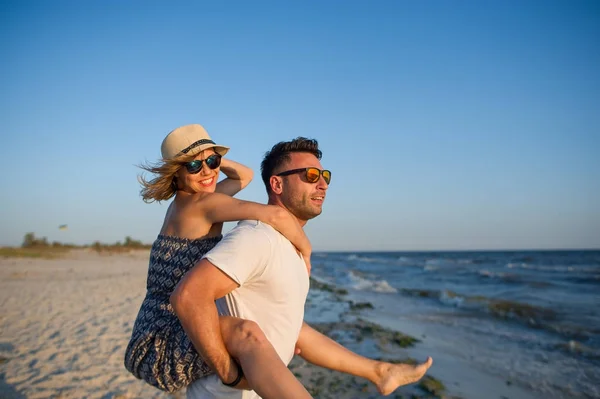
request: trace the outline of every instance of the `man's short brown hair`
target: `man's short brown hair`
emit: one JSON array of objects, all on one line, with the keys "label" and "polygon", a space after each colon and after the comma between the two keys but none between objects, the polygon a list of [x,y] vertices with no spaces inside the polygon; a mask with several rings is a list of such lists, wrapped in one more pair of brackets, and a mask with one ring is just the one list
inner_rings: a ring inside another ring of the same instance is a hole
[{"label": "man's short brown hair", "polygon": [[273,174],[275,170],[279,169],[282,165],[291,160],[290,154],[296,152],[312,153],[319,161],[322,157],[322,153],[319,149],[317,140],[303,137],[298,137],[290,141],[276,143],[270,151],[266,152],[261,163],[261,176],[267,190],[267,193],[270,193],[270,178]]}]

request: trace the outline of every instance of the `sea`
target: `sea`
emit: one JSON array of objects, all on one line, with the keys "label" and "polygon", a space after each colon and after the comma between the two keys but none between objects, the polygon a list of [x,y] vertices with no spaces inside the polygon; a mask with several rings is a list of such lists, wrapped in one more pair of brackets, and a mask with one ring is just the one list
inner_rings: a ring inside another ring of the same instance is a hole
[{"label": "sea", "polygon": [[[505,379],[507,384],[518,384],[549,398],[600,398],[600,251],[584,251],[425,252],[321,252],[312,254],[312,275],[318,280],[348,291],[353,298],[372,303],[374,319],[403,321],[398,326],[420,326],[414,331],[426,331],[427,335],[452,349],[454,355],[480,370]],[[431,353],[435,365],[436,353]]]}]

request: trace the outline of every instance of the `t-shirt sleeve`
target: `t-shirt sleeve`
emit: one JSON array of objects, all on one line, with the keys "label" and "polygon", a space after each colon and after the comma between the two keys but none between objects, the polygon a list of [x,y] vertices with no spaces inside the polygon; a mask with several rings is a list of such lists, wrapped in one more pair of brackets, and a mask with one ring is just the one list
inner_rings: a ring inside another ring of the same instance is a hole
[{"label": "t-shirt sleeve", "polygon": [[251,224],[247,222],[242,225],[238,225],[233,229],[211,250],[204,257],[240,285],[249,282],[254,278],[261,275],[265,269],[271,254],[271,241],[267,234],[262,230],[258,224]]}]

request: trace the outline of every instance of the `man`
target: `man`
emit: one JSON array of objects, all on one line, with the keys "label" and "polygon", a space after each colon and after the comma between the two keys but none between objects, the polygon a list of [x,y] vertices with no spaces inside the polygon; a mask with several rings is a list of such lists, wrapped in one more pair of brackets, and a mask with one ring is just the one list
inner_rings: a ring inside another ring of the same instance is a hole
[{"label": "man", "polygon": [[[292,397],[310,397],[291,373],[278,372],[270,370],[282,361],[286,366],[293,357],[295,344],[306,360],[317,365],[363,377],[373,382],[383,394],[389,394],[399,386],[417,381],[431,365],[431,359],[418,366],[384,363],[367,359],[352,352],[303,323],[304,306],[309,287],[309,280],[304,263],[291,243],[269,226],[255,221],[242,221],[182,279],[172,296],[173,307],[192,342],[217,374],[198,380],[188,387],[188,398],[258,398],[254,392],[237,390],[225,386],[221,381],[234,381],[225,385],[244,388],[244,381],[240,385],[241,370],[226,350],[219,326],[219,314],[255,321],[270,343],[248,340],[262,355],[263,363],[254,363],[255,367],[243,368],[246,373],[254,373],[255,378],[271,378],[271,383],[260,393],[265,397],[283,397],[282,390],[290,397],[289,391],[299,392]],[[302,226],[321,213],[331,175],[320,163],[321,152],[316,141],[300,137],[289,142],[277,143],[265,156],[261,165],[262,178],[267,190],[269,204],[280,206],[291,212]],[[272,361],[264,361],[270,344],[275,350]]]}]

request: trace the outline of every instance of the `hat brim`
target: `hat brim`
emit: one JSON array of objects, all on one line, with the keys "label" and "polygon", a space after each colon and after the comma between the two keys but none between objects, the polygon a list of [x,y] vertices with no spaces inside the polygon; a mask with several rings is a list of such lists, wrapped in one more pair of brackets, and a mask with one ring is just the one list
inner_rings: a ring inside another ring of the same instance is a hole
[{"label": "hat brim", "polygon": [[[195,147],[186,153],[185,155],[191,155],[195,155],[205,150],[210,149],[214,149],[215,152],[222,156],[226,156],[224,155],[229,151],[230,147],[214,144],[205,144]],[[184,154],[180,153],[179,156],[184,155]]]}]

